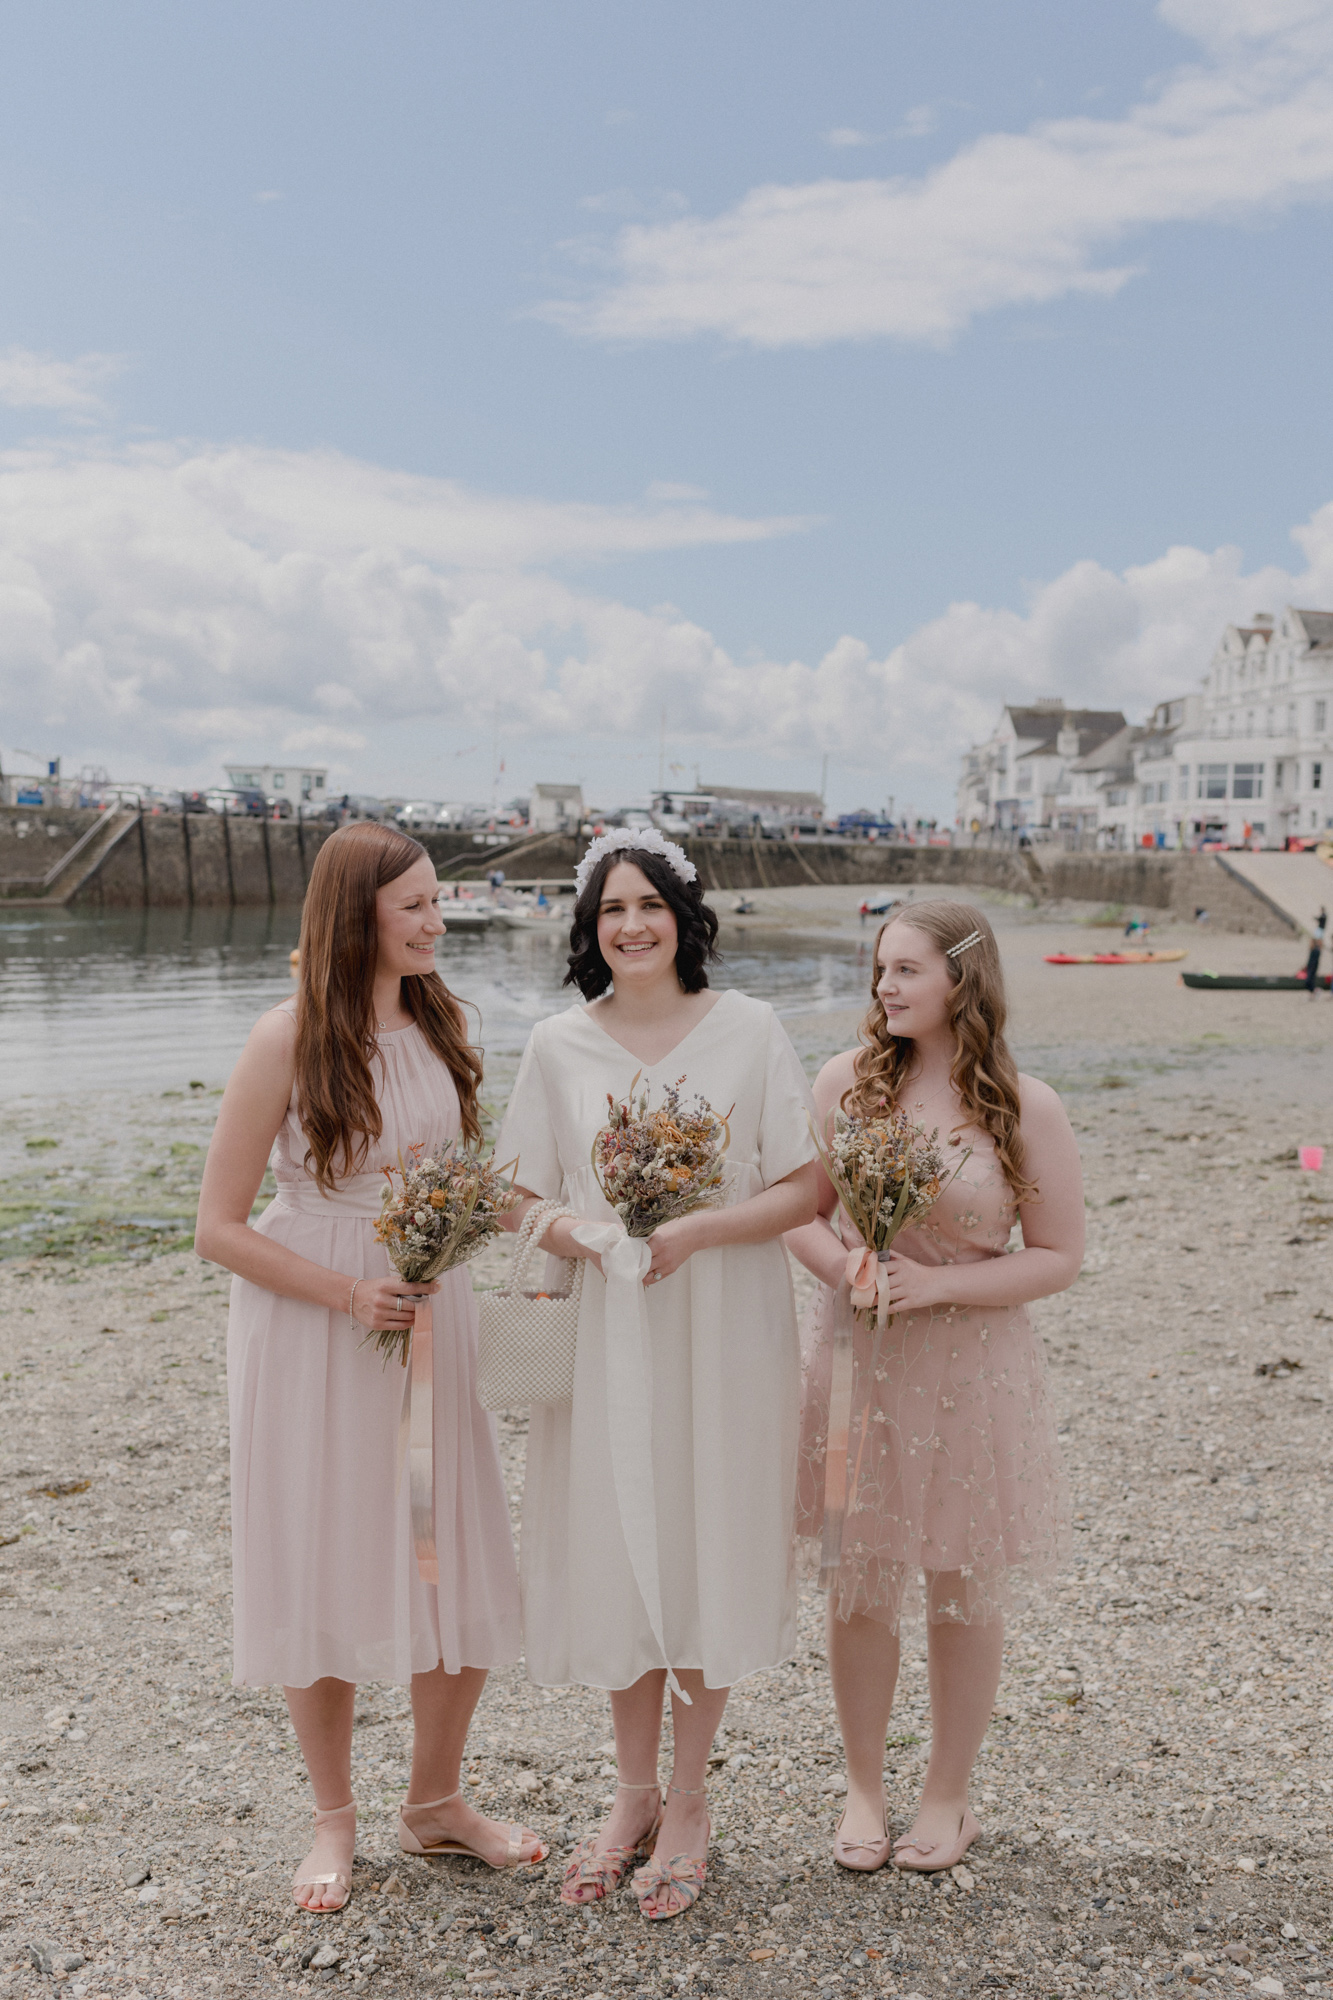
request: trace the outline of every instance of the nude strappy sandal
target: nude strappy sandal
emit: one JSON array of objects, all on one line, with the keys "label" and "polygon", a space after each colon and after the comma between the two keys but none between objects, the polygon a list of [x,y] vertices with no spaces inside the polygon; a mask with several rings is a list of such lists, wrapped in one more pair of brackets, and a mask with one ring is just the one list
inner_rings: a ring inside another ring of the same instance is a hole
[{"label": "nude strappy sandal", "polygon": [[516,1824],[510,1824],[505,1858],[497,1862],[465,1843],[452,1840],[424,1846],[407,1821],[406,1814],[427,1815],[442,1806],[458,1800],[462,1795],[461,1786],[455,1793],[434,1801],[417,1804],[406,1804],[400,1808],[398,1830],[400,1851],[424,1857],[456,1855],[477,1859],[498,1870],[538,1865],[546,1860],[550,1848],[539,1841],[540,1852],[526,1858],[521,1854],[524,1836],[540,1840],[531,1830]]},{"label": "nude strappy sandal", "polygon": [[[293,1903],[316,1916],[338,1914],[349,1902],[352,1883],[351,1872],[335,1871],[317,1874],[297,1875],[292,1884]],[[311,1905],[302,1901],[297,1893],[302,1888],[319,1886],[323,1887],[329,1884],[339,1884],[344,1892],[341,1902],[333,1905]],[[322,1811],[316,1808],[313,1813],[316,1836],[326,1826],[350,1813],[355,1827],[355,1802],[351,1801],[344,1807]]]}]

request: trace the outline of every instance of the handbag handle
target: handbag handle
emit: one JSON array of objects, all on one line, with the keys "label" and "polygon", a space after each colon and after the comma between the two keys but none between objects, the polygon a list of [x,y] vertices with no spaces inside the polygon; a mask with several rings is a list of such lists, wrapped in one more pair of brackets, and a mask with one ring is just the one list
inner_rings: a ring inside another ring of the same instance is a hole
[{"label": "handbag handle", "polygon": [[[526,1214],[520,1227],[510,1279],[509,1291],[519,1292],[525,1289],[524,1280],[529,1276],[529,1268],[537,1256],[551,1254],[541,1251],[539,1239],[557,1218],[577,1213],[557,1201],[545,1201],[537,1204]],[[573,1260],[565,1258],[560,1260],[568,1267]],[[572,1273],[568,1273],[568,1282],[572,1284]]]}]

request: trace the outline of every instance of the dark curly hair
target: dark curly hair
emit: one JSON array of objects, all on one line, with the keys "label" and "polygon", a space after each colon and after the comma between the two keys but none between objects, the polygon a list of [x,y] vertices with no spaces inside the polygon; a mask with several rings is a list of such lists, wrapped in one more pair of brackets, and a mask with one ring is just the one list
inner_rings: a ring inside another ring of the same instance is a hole
[{"label": "dark curly hair", "polygon": [[683,991],[693,994],[708,987],[706,964],[720,958],[715,946],[719,925],[714,911],[704,902],[699,881],[684,881],[663,857],[648,849],[616,849],[599,859],[575,905],[571,927],[568,969],[563,984],[576,985],[586,1001],[603,995],[612,982],[612,975],[597,942],[597,920],[607,877],[614,866],[624,861],[632,862],[651,883],[675,915],[678,935],[675,969]]}]

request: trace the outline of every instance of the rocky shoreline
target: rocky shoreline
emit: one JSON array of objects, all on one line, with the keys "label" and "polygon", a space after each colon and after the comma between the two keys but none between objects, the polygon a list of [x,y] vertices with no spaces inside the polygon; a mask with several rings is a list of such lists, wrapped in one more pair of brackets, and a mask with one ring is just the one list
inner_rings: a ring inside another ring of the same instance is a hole
[{"label": "rocky shoreline", "polygon": [[[1333,1991],[1333,1762],[1328,1747],[1333,1580],[1327,1475],[1333,1344],[1328,1251],[1333,1179],[1301,1173],[1295,1144],[1329,1137],[1331,1008],[1260,1044],[1233,1034],[1183,1047],[1067,1041],[1030,1013],[1026,1064],[1062,1085],[1085,1153],[1090,1231],[1086,1271],[1069,1294],[1039,1306],[1075,1500],[1074,1549],[1057,1591],[1017,1619],[974,1794],[986,1835],[952,1878],[851,1877],[830,1864],[840,1765],[816,1594],[805,1592],[796,1656],[736,1690],[709,1780],[716,1837],[705,1896],[685,1920],[648,1927],[626,1895],[584,1914],[556,1902],[562,1855],[598,1815],[614,1775],[605,1700],[580,1690],[539,1691],[516,1672],[494,1676],[479,1712],[466,1783],[489,1811],[531,1822],[555,1843],[544,1869],[518,1877],[398,1855],[393,1820],[408,1777],[406,1691],[371,1687],[359,1695],[354,1774],[361,1815],[354,1897],[344,1915],[320,1921],[293,1909],[287,1885],[305,1844],[308,1797],[280,1691],[230,1686],[224,1276],[179,1248],[98,1264],[57,1252],[0,1263],[0,1994],[204,2000],[348,1987],[394,1996],[467,1991],[559,1995],[880,1993],[919,1996],[1250,1989],[1261,1994]],[[888,1751],[894,1824],[909,1817],[929,1734],[920,1630],[910,1633]],[[794,1027],[811,1063],[846,1038],[847,1023],[825,1015]],[[152,1107],[125,1104],[104,1131],[151,1142]],[[520,1481],[525,1418],[500,1425],[511,1493]],[[195,1147],[205,1141],[212,1108],[202,1093],[177,1107]]]}]

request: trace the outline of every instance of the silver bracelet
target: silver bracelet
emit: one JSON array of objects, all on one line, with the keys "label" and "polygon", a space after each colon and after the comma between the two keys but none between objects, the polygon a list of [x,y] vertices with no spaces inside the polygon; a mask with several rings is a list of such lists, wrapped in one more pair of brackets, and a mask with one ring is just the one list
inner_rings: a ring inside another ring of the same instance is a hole
[{"label": "silver bracelet", "polygon": [[355,1293],[361,1283],[367,1281],[361,1278],[352,1283],[349,1299],[348,1312],[349,1319],[354,1327],[361,1324],[356,1318],[354,1310]]}]

